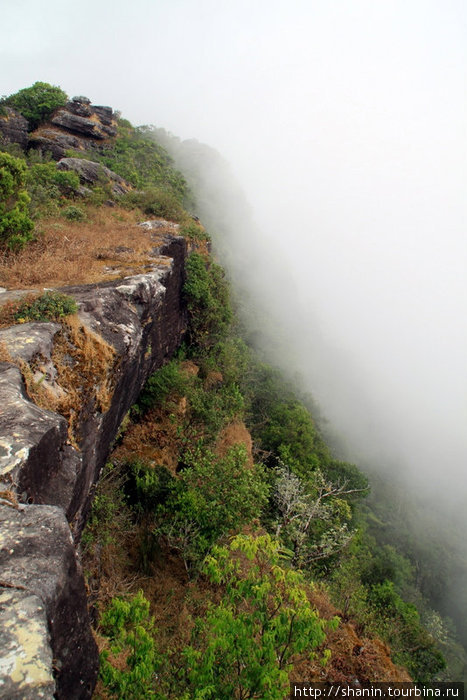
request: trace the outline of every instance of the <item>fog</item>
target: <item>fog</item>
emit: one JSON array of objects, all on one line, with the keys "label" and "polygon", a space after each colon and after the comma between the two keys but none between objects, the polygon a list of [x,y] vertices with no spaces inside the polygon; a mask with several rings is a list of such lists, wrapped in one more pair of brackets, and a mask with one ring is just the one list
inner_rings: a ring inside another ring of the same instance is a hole
[{"label": "fog", "polygon": [[282,342],[270,351],[314,395],[331,429],[349,455],[374,469],[395,469],[430,496],[446,494],[456,504],[467,496],[467,328],[465,317],[467,308],[466,163],[466,4],[460,0],[333,0],[135,0],[131,3],[82,0],[79,5],[49,0],[46,10],[33,0],[5,0],[0,29],[1,94],[9,94],[40,80],[60,85],[69,95],[86,94],[97,104],[110,104],[135,124],[156,124],[183,138],[206,142],[226,158],[251,207],[251,220],[233,196],[229,209],[232,235],[238,235],[237,251],[227,260],[261,303],[267,306]]}]

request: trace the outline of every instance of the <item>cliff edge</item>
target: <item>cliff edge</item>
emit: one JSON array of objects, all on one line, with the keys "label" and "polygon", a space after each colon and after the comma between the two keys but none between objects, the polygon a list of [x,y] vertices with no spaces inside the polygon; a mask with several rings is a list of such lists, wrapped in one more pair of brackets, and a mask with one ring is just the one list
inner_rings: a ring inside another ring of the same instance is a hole
[{"label": "cliff edge", "polygon": [[[0,363],[0,584],[0,640],[6,653],[0,665],[0,698],[53,698],[90,698],[97,677],[98,653],[90,628],[83,577],[75,547],[84,526],[94,486],[122,420],[151,373],[161,366],[179,346],[186,328],[186,314],[182,300],[186,239],[172,234],[159,235],[147,270],[139,274],[111,281],[62,289],[78,303],[78,316],[68,323],[27,323],[0,330],[0,341],[4,362]],[[32,403],[24,378],[29,376],[39,395]],[[62,414],[46,407],[48,403],[68,407]]]}]

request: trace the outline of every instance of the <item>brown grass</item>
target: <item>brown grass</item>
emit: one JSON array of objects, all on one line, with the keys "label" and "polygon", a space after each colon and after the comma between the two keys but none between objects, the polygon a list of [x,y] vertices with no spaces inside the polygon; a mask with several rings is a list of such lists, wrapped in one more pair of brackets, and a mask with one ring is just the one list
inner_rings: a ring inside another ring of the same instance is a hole
[{"label": "brown grass", "polygon": [[114,369],[116,354],[114,349],[101,337],[82,324],[78,316],[71,316],[62,322],[62,331],[56,336],[52,355],[52,360],[57,370],[57,382],[65,394],[55,399],[55,407],[51,410],[56,410],[67,418],[69,425],[70,438],[75,445],[79,440],[79,425],[85,417],[83,412],[96,410],[105,413],[110,406],[113,390]]},{"label": "brown grass", "polygon": [[116,354],[114,349],[101,337],[82,324],[78,316],[70,316],[61,322],[61,329],[55,336],[51,359],[57,373],[54,387],[42,381],[44,374],[38,382],[36,369],[42,371],[41,366],[42,358],[38,356],[28,363],[21,359],[11,357],[5,342],[0,343],[0,361],[12,362],[19,368],[22,374],[28,396],[34,403],[42,408],[59,413],[67,419],[70,442],[77,448],[80,439],[79,426],[90,412],[98,411],[104,413],[109,409],[113,393],[114,385]]},{"label": "brown grass", "polygon": [[0,341],[0,362],[11,362],[13,361],[9,350],[7,345],[4,341]]},{"label": "brown grass", "polygon": [[[149,465],[162,465],[175,475],[180,456],[180,437],[177,432],[177,423],[163,409],[157,408],[148,412],[141,423],[131,423],[126,430],[121,442],[112,453],[112,458],[119,462],[126,462],[137,456]],[[174,408],[175,414],[182,414],[186,406],[186,400],[182,398]]]},{"label": "brown grass", "polygon": [[0,252],[0,285],[12,289],[25,289],[39,286],[54,287],[95,282],[140,272],[147,265],[155,262],[147,257],[166,231],[159,229],[157,233],[140,228],[135,224],[142,218],[140,213],[117,207],[87,207],[87,222],[71,222],[59,217],[41,220],[37,228],[38,238],[17,254]]},{"label": "brown grass", "polygon": [[216,452],[220,457],[224,457],[232,446],[241,444],[245,446],[247,453],[247,466],[251,468],[253,467],[253,455],[252,453],[253,445],[251,436],[243,421],[238,420],[229,424],[223,428],[218,437],[216,444]]}]

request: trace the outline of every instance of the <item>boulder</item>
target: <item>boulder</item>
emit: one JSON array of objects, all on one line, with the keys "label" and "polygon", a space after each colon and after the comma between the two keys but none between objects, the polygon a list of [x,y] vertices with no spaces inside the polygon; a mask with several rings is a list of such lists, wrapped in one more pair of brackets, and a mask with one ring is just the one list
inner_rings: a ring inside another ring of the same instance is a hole
[{"label": "boulder", "polygon": [[89,105],[91,104],[91,100],[88,98],[84,96],[76,96],[72,98],[72,103],[79,103],[85,105]]},{"label": "boulder", "polygon": [[90,101],[83,97],[76,97],[72,99],[72,101],[67,103],[65,107],[67,111],[71,112],[73,114],[84,117],[88,117],[92,116],[93,111],[90,105]]},{"label": "boulder", "polygon": [[113,126],[114,122],[114,116],[113,111],[111,107],[103,106],[99,106],[93,105],[92,108],[93,112],[97,115],[102,124],[108,127]]},{"label": "boulder", "polygon": [[52,117],[51,122],[54,125],[81,136],[99,139],[105,138],[105,134],[103,132],[99,123],[88,118],[74,114],[65,109],[61,109]]},{"label": "boulder", "polygon": [[131,186],[120,176],[108,168],[99,163],[85,159],[75,158],[62,158],[57,164],[58,170],[75,171],[79,176],[81,181],[86,184],[95,184],[98,180],[103,178],[112,181],[112,192],[117,196],[121,196],[130,190]]},{"label": "boulder", "polygon": [[101,124],[99,120],[86,117],[71,113],[66,109],[61,109],[51,118],[51,123],[79,136],[99,140],[116,135],[116,129],[106,125]]},{"label": "boulder", "polygon": [[24,149],[26,149],[28,142],[28,122],[23,116],[13,109],[9,107],[4,107],[5,114],[0,114],[0,140],[10,143],[17,143]]}]

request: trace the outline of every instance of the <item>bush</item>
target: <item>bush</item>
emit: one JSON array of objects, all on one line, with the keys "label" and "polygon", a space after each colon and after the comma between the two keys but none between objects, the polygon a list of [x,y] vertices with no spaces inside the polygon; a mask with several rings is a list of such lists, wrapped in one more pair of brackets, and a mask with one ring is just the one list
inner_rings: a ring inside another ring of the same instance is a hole
[{"label": "bush", "polygon": [[375,632],[391,645],[392,654],[395,662],[405,666],[415,681],[422,683],[430,683],[445,667],[446,663],[433,638],[421,625],[418,611],[413,604],[405,602],[396,591],[393,582],[385,581],[370,588],[369,599],[376,612],[377,619]]},{"label": "bush", "polygon": [[70,205],[61,212],[61,216],[65,218],[70,221],[75,221],[77,222],[86,220],[86,214],[84,210],[77,206]]},{"label": "bush", "polygon": [[14,313],[15,322],[44,321],[56,321],[69,315],[77,312],[77,305],[74,299],[64,294],[57,292],[47,292],[40,296],[32,299],[27,299],[19,304]]},{"label": "bush", "polygon": [[222,535],[237,529],[259,515],[266,502],[268,493],[263,470],[260,466],[251,467],[247,465],[247,459],[245,447],[240,445],[230,449],[226,456],[221,458],[208,451],[198,451],[185,457],[186,467],[181,473],[179,479],[173,482],[173,490],[164,507],[160,509],[157,515],[158,524],[156,534],[165,538],[172,547],[181,553],[187,569],[197,565],[202,559],[212,544]]},{"label": "bush", "polygon": [[161,187],[151,187],[146,190],[130,192],[123,196],[120,200],[123,206],[130,208],[139,208],[148,216],[160,217],[172,221],[181,221],[185,215],[184,209],[174,193]]},{"label": "bush", "polygon": [[151,135],[151,131],[146,127],[134,128],[125,120],[119,120],[119,134],[111,150],[98,157],[101,162],[140,190],[144,190],[150,187],[160,188],[166,192],[171,192],[180,205],[187,197],[188,191],[186,181],[182,174],[173,167],[173,161],[165,149],[157,143]]},{"label": "bush", "polygon": [[209,241],[212,239],[202,226],[193,222],[187,225],[186,225],[181,228],[180,234],[189,240],[197,242]]},{"label": "bush", "polygon": [[184,292],[189,314],[189,328],[191,344],[205,352],[225,337],[232,319],[232,312],[229,297],[229,290],[222,268],[217,264],[206,261],[204,257],[197,253],[193,253],[188,259],[186,265],[186,281],[184,287]]},{"label": "bush", "polygon": [[173,394],[181,397],[187,389],[188,377],[181,371],[179,363],[174,359],[164,366],[151,375],[147,382],[139,399],[139,403],[144,409],[148,409],[163,405],[169,396]]},{"label": "bush", "polygon": [[65,105],[68,99],[66,93],[58,87],[56,87],[44,82],[37,82],[32,86],[21,90],[5,99],[4,103],[20,112],[28,121],[30,130],[34,130],[43,122],[47,120],[56,109]]},{"label": "bush", "polygon": [[33,231],[34,225],[28,214],[28,207],[30,199],[25,189],[26,165],[24,161],[1,151],[0,156],[0,241],[9,249],[14,251],[23,248],[33,237]]},{"label": "bush", "polygon": [[58,171],[54,162],[44,162],[42,163],[34,163],[28,169],[26,179],[27,191],[31,198],[30,209],[33,215],[37,216],[41,214],[52,215],[57,213],[59,203],[63,198],[72,196],[78,191],[80,183],[78,175],[74,172],[62,171]]}]

